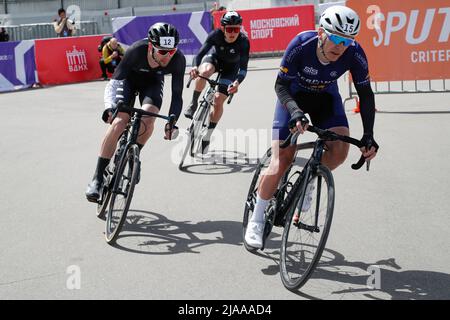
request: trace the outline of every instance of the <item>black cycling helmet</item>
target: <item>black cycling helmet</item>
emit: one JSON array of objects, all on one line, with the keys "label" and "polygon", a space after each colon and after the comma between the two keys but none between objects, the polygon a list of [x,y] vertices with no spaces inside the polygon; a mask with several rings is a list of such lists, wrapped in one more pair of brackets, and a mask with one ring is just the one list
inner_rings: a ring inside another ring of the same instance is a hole
[{"label": "black cycling helmet", "polygon": [[[155,23],[149,28],[148,33],[148,39],[154,46],[162,48],[176,48],[179,42],[179,34],[177,30],[173,25],[166,23]],[[171,43],[171,39],[164,38],[166,37],[174,38],[174,43]]]},{"label": "black cycling helmet", "polygon": [[228,11],[222,16],[221,20],[221,24],[222,26],[231,25],[241,25],[242,23],[242,17],[235,11]]}]

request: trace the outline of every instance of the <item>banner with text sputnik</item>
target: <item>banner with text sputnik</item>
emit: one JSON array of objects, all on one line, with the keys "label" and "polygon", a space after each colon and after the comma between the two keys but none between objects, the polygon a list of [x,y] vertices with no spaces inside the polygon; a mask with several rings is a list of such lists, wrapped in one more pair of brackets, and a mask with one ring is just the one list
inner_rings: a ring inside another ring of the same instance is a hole
[{"label": "banner with text sputnik", "polygon": [[450,79],[450,47],[449,43],[450,27],[450,2],[439,0],[414,0],[402,1],[380,0],[348,0],[346,5],[356,10],[361,19],[361,30],[356,39],[363,47],[368,57],[371,79],[377,81],[423,80],[434,79]]}]

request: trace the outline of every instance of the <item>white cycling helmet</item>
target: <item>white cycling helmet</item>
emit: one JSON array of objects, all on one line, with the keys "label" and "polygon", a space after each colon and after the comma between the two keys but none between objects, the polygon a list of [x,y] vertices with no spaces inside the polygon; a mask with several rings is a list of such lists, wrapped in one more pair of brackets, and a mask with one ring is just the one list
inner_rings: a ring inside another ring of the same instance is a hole
[{"label": "white cycling helmet", "polygon": [[321,15],[319,23],[321,27],[332,33],[337,33],[353,38],[359,33],[361,23],[358,15],[355,11],[348,7],[339,5],[328,7]]}]

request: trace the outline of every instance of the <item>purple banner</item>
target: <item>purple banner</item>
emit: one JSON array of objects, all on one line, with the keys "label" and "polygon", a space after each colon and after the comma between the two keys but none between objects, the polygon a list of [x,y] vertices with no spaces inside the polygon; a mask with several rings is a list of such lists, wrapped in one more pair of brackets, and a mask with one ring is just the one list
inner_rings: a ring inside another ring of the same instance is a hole
[{"label": "purple banner", "polygon": [[170,14],[154,16],[136,17],[127,17],[115,18],[112,23],[114,36],[123,44],[130,45],[136,41],[147,37],[147,33],[150,26],[158,22],[165,22],[174,25],[180,33],[180,40],[179,49],[187,56],[195,56],[206,39],[209,32],[212,31],[212,20],[210,12],[194,12],[188,13]]},{"label": "purple banner", "polygon": [[36,75],[35,55],[34,48],[34,40],[23,40],[25,41],[11,42],[0,42],[0,92],[17,90],[30,87],[37,82]]}]

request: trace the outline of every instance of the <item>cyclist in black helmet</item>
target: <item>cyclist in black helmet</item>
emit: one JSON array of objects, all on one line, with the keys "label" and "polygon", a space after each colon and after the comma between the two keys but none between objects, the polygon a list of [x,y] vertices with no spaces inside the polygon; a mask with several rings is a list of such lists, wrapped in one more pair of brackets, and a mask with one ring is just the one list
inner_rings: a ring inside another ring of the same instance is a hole
[{"label": "cyclist in black helmet", "polygon": [[206,84],[206,80],[197,77],[198,74],[208,78],[215,72],[221,72],[220,83],[218,91],[215,97],[214,103],[210,117],[210,123],[208,132],[202,142],[202,152],[206,153],[208,148],[212,132],[219,121],[223,113],[223,104],[229,94],[233,94],[237,92],[239,86],[246,76],[249,57],[250,44],[246,35],[241,31],[242,17],[236,11],[228,11],[221,17],[221,28],[211,32],[194,60],[192,69],[190,74],[193,79],[197,78],[194,91],[192,100],[184,115],[191,119],[197,107],[198,99]]},{"label": "cyclist in black helmet", "polygon": [[[103,121],[111,124],[108,129],[102,142],[95,172],[93,178],[86,191],[87,201],[96,202],[99,196],[99,192],[103,183],[103,173],[113,155],[119,138],[129,120],[129,113],[119,112],[111,123],[111,115],[117,102],[121,100],[127,105],[134,105],[134,99],[137,93],[142,107],[146,111],[158,113],[162,104],[164,81],[164,75],[172,74],[172,97],[169,114],[175,114],[178,119],[182,109],[182,95],[184,75],[186,64],[185,56],[177,48],[179,41],[179,33],[173,25],[165,23],[156,23],[149,28],[147,39],[140,40],[131,45],[124,55],[123,59],[116,69],[111,80],[105,89],[104,99],[105,103],[105,109],[102,116]],[[155,117],[144,117],[139,135],[138,144],[141,149],[152,134]],[[178,131],[174,128],[171,132],[165,130],[165,139],[176,138]]]}]

